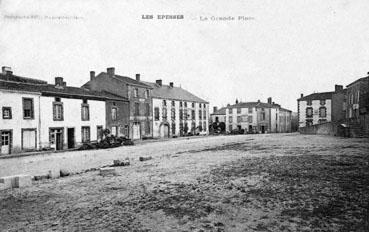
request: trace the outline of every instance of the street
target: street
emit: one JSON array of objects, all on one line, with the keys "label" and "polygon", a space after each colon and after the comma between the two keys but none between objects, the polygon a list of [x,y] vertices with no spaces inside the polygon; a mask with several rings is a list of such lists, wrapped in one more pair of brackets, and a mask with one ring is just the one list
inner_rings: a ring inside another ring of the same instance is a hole
[{"label": "street", "polygon": [[[364,138],[346,138],[312,135],[294,134],[275,134],[220,136],[162,141],[112,149],[58,153],[46,155],[21,157],[17,159],[1,159],[0,176],[11,174],[16,171],[27,174],[45,174],[48,170],[64,168],[76,174],[63,178],[34,181],[33,186],[22,189],[7,190],[0,192],[0,231],[311,231],[315,230],[330,231],[369,231],[369,140]],[[116,167],[117,176],[102,177],[97,170],[87,170],[112,164],[114,159],[126,159],[130,160],[131,166]],[[153,156],[151,160],[140,162],[139,157]]]}]

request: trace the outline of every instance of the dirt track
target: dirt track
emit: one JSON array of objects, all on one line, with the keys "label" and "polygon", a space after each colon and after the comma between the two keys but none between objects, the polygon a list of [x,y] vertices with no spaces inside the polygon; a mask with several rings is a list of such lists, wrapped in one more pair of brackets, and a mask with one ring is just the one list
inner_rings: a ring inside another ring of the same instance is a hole
[{"label": "dirt track", "polygon": [[[138,158],[131,157],[131,166],[117,168],[118,176],[112,177],[101,177],[94,171],[55,180],[38,181],[30,188],[0,192],[0,231],[130,231],[310,231],[314,230],[333,231],[369,231],[369,141],[365,139],[347,139],[331,137],[277,134],[275,135],[258,135],[232,136],[147,144],[129,148]],[[143,162],[138,161],[139,154],[152,155],[154,159]]]}]

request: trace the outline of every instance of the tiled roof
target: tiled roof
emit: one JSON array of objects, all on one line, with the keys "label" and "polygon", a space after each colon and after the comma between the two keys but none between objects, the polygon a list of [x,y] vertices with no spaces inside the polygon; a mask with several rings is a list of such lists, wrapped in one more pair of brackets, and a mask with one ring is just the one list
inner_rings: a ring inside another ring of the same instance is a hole
[{"label": "tiled roof", "polygon": [[0,74],[0,80],[7,81],[11,81],[25,83],[42,84],[47,84],[47,82],[42,80],[30,78],[24,77],[19,76],[15,75],[12,74],[8,75],[1,73]]},{"label": "tiled roof", "polygon": [[334,92],[323,92],[319,93],[314,93],[303,97],[298,99],[299,101],[314,100],[319,100],[332,99],[332,96]]},{"label": "tiled roof", "polygon": [[105,100],[109,99],[116,100],[127,100],[124,98],[120,97],[110,94],[87,90],[82,88],[66,86],[62,87],[56,87],[50,84],[34,84],[30,83],[12,82],[4,81],[0,80],[0,89],[10,90],[17,91],[22,91],[39,93],[45,96],[58,96],[66,98],[83,98],[94,99]]},{"label": "tiled roof", "polygon": [[368,77],[364,77],[357,80],[353,82],[346,86],[347,87],[349,87],[357,83],[357,82],[364,81],[368,81],[369,79],[369,75]]},{"label": "tiled roof", "polygon": [[210,115],[225,115],[226,113],[226,111],[227,107],[223,107],[221,108],[215,112],[214,112]]},{"label": "tiled roof", "polygon": [[235,104],[227,107],[230,108],[248,108],[252,107],[269,108],[278,108],[281,106],[277,104],[272,104],[260,102],[242,102]]},{"label": "tiled roof", "polygon": [[[121,81],[126,83],[129,84],[139,86],[146,88],[150,88],[152,87],[145,84],[142,82],[136,80],[129,77],[117,75],[116,74],[112,77],[114,78]],[[111,78],[106,72],[102,72],[95,77],[96,78]],[[82,87],[89,88],[90,84],[90,81],[89,81],[82,86]]]},{"label": "tiled roof", "polygon": [[150,86],[153,88],[152,93],[152,97],[167,99],[171,99],[176,100],[193,102],[208,103],[210,103],[198,97],[184,89],[180,87],[171,87],[168,85],[163,85],[161,86],[155,83],[147,82],[142,82]]}]

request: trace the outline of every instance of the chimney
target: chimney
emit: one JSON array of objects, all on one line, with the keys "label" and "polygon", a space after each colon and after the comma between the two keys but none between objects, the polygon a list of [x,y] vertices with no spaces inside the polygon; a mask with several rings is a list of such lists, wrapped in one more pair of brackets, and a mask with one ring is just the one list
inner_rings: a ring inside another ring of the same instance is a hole
[{"label": "chimney", "polygon": [[11,75],[12,73],[11,67],[6,66],[2,66],[2,74],[6,75],[5,74]]},{"label": "chimney", "polygon": [[61,77],[55,77],[55,86],[57,86],[62,87],[63,85],[63,78]]},{"label": "chimney", "polygon": [[110,76],[108,77],[113,77],[115,74],[115,68],[114,67],[110,67],[108,68],[107,69],[107,74]]},{"label": "chimney", "polygon": [[276,102],[272,102],[273,106],[275,103]]},{"label": "chimney", "polygon": [[304,96],[301,92],[301,98],[305,97]]},{"label": "chimney", "polygon": [[237,105],[239,102],[237,98],[235,102]]},{"label": "chimney", "polygon": [[169,85],[172,89],[174,86],[173,82],[170,82]]},{"label": "chimney", "polygon": [[136,74],[135,77],[136,75],[136,81],[140,81],[140,74]]},{"label": "chimney", "polygon": [[335,85],[335,92],[338,92],[343,90],[343,86],[341,85]]},{"label": "chimney", "polygon": [[157,85],[162,86],[162,80],[160,79],[158,80],[156,80],[156,84],[159,84]]},{"label": "chimney", "polygon": [[270,97],[267,99],[269,104],[272,104],[272,98]]},{"label": "chimney", "polygon": [[215,105],[213,108],[213,112],[214,114],[217,110],[217,107]]},{"label": "chimney", "polygon": [[95,76],[95,71],[90,71],[90,81],[94,80]]},{"label": "chimney", "polygon": [[258,99],[258,103],[260,103],[260,99]]},{"label": "chimney", "polygon": [[227,106],[228,107],[231,105],[228,103]]},{"label": "chimney", "polygon": [[62,83],[63,88],[64,87],[66,87],[66,82],[64,80]]}]

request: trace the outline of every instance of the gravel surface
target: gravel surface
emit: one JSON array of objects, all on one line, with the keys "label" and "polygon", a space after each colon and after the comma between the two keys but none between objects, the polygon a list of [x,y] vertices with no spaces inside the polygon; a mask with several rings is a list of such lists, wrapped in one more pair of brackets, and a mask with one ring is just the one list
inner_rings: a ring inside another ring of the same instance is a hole
[{"label": "gravel surface", "polygon": [[[99,162],[112,164],[114,158],[130,158],[130,166],[116,167],[117,176],[101,177],[98,171],[91,171],[58,179],[37,181],[29,188],[8,190],[0,192],[0,231],[369,231],[369,139],[351,139],[322,136],[312,136],[293,134],[272,134],[270,135],[250,135],[207,137],[187,140],[174,140],[113,149],[108,152],[96,155],[96,151],[82,153],[92,160],[86,169]],[[76,156],[63,153],[65,163]],[[150,160],[139,162],[139,156],[153,156]]]}]

